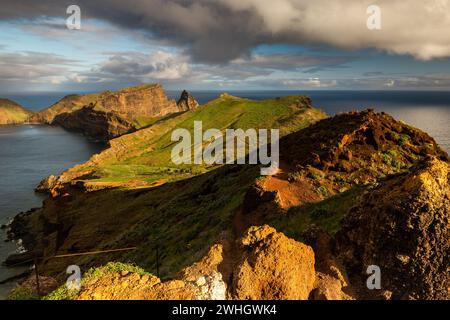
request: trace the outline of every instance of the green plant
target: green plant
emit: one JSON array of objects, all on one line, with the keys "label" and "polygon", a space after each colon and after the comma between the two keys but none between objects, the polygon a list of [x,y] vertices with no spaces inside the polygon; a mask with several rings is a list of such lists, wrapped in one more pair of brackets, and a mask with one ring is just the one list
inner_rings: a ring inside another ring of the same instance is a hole
[{"label": "green plant", "polygon": [[39,297],[35,291],[29,288],[28,288],[18,287],[20,288],[13,289],[9,295],[7,299],[10,300],[39,300]]},{"label": "green plant", "polygon": [[329,196],[329,192],[327,188],[324,186],[320,186],[315,188],[316,193],[317,193],[325,197],[328,197]]},{"label": "green plant", "polygon": [[399,141],[399,145],[402,146],[403,146],[409,143],[410,139],[411,139],[409,135],[407,134],[403,134],[400,139]]},{"label": "green plant", "polygon": [[79,291],[74,289],[68,289],[66,285],[64,284],[43,298],[43,300],[74,300],[78,297]]}]

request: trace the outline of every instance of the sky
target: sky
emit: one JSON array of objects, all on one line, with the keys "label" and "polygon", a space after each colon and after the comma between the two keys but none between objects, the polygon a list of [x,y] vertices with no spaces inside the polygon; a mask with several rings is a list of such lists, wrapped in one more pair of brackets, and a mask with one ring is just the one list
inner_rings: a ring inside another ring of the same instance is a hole
[{"label": "sky", "polygon": [[[0,10],[0,93],[55,92],[89,92],[118,89],[143,83],[162,83],[168,90],[313,90],[450,90],[450,0],[336,0],[332,1],[322,0],[118,0],[2,0]],[[69,5],[79,5],[81,29],[68,29],[67,24]]]}]

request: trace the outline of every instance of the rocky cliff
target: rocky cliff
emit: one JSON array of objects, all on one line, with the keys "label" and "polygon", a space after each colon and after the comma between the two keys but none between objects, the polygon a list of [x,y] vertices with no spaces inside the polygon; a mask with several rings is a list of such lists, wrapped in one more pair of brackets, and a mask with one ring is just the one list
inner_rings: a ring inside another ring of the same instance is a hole
[{"label": "rocky cliff", "polygon": [[113,112],[97,110],[93,104],[83,107],[70,113],[63,113],[56,116],[52,123],[72,131],[78,131],[89,137],[98,141],[108,141],[111,139],[136,130],[135,125],[131,122]]},{"label": "rocky cliff", "polygon": [[0,125],[19,124],[29,121],[30,118],[34,113],[24,108],[15,102],[8,99],[0,99]]},{"label": "rocky cliff", "polygon": [[124,89],[117,92],[108,91],[96,94],[80,95],[73,95],[67,96],[49,108],[40,112],[33,117],[32,121],[59,125],[67,129],[79,131],[96,140],[105,141],[133,131],[166,115],[189,110],[193,108],[193,98],[187,93],[182,93],[186,96],[180,98],[179,104],[167,97],[161,85],[155,84]]}]

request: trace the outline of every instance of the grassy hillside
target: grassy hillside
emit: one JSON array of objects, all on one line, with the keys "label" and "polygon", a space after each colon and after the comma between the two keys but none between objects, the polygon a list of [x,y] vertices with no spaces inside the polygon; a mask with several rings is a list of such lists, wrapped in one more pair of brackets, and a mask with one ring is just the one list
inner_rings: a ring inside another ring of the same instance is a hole
[{"label": "grassy hillside", "polygon": [[[198,259],[219,236],[222,231],[233,229],[233,217],[243,202],[248,189],[260,175],[258,166],[233,166],[211,167],[195,165],[178,167],[171,162],[170,155],[172,147],[171,132],[177,128],[193,129],[193,121],[203,121],[204,130],[211,128],[280,128],[282,135],[305,127],[325,117],[325,113],[311,107],[309,99],[297,96],[263,101],[255,101],[225,95],[195,110],[169,116],[146,128],[111,141],[111,147],[84,164],[68,171],[61,178],[67,182],[63,196],[48,200],[43,208],[27,217],[27,235],[23,235],[24,241],[41,245],[45,255],[52,256],[56,253],[83,252],[93,249],[139,246],[137,250],[125,255],[104,255],[92,257],[46,261],[42,269],[51,274],[58,274],[71,262],[88,267],[115,260],[130,261],[152,272],[156,272],[155,251],[157,246],[160,251],[160,272],[163,277],[173,276],[183,267]],[[83,183],[91,192],[78,188]]]},{"label": "grassy hillside", "polygon": [[[432,155],[448,163],[448,157],[427,134],[402,123],[383,113],[376,113],[372,110],[342,114],[328,119],[324,113],[311,107],[309,98],[296,96],[260,101],[255,101],[223,95],[217,99],[192,111],[169,115],[138,131],[111,140],[110,147],[84,164],[71,169],[62,175],[52,191],[52,197],[45,201],[43,208],[19,215],[12,223],[11,230],[30,252],[42,252],[45,258],[39,268],[43,274],[57,277],[62,283],[67,265],[76,264],[84,271],[112,262],[132,263],[147,272],[160,275],[162,279],[174,278],[182,269],[203,257],[213,243],[225,239],[234,243],[249,226],[268,224],[296,240],[305,240],[312,224],[334,235],[341,230],[342,220],[361,199],[371,193],[379,184],[405,173]],[[170,155],[174,144],[171,140],[172,131],[181,127],[193,131],[194,121],[203,121],[203,131],[213,127],[223,130],[227,128],[279,128],[282,136],[280,140],[280,169],[276,175],[262,177],[258,165],[235,165],[215,166],[193,165],[177,166],[171,162]],[[131,251],[90,256],[52,257],[59,255],[125,248],[137,247]],[[233,264],[233,244],[225,254]]]},{"label": "grassy hillside", "polygon": [[170,115],[157,121],[149,127],[111,141],[111,148],[94,157],[88,162],[65,173],[65,178],[85,181],[98,186],[105,184],[136,186],[147,186],[177,180],[209,171],[215,166],[183,165],[174,165],[171,160],[171,150],[176,143],[171,141],[171,132],[177,128],[185,128],[193,132],[194,121],[202,121],[204,131],[210,128],[224,129],[273,128],[279,128],[282,136],[305,127],[325,117],[324,113],[317,109],[311,108],[309,99],[297,96],[293,96],[261,101],[254,101],[223,94],[221,97],[195,110],[181,114]]},{"label": "grassy hillside", "polygon": [[33,112],[27,110],[18,104],[10,100],[6,99],[0,99],[0,125],[9,124],[19,124],[24,122],[28,120],[33,113]]}]

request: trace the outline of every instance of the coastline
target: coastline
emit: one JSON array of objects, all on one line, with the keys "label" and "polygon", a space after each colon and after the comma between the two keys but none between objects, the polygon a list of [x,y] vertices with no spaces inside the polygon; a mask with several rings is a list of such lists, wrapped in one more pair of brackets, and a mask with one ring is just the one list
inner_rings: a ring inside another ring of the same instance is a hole
[{"label": "coastline", "polygon": [[[19,236],[12,236],[11,232],[18,233],[12,230],[13,222],[28,211],[42,207],[45,200],[48,196],[33,191],[41,180],[50,175],[57,175],[71,167],[83,163],[93,155],[103,150],[104,146],[90,142],[83,136],[66,130],[58,126],[32,122],[17,124],[0,125],[0,146],[3,151],[0,158],[0,165],[3,175],[3,180],[0,184],[0,225],[4,225],[0,232],[0,289],[0,299],[5,299],[10,291],[22,277],[27,275],[31,266],[27,265],[14,268],[8,268],[2,264],[11,254],[24,254],[27,248],[27,239]],[[14,157],[18,160],[13,162],[7,160]]]}]

